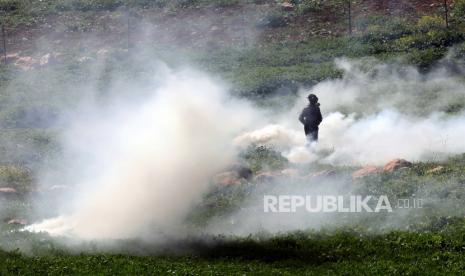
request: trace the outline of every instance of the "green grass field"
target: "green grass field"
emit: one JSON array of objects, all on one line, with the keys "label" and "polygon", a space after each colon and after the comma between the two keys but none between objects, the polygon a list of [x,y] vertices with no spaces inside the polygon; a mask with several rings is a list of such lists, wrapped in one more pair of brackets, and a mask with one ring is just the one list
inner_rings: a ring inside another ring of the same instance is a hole
[{"label": "green grass field", "polygon": [[[19,193],[0,197],[0,275],[146,275],[374,275],[463,274],[465,267],[465,156],[461,154],[444,158],[440,153],[424,162],[414,162],[412,167],[404,170],[380,173],[353,180],[350,174],[360,166],[337,166],[314,164],[293,167],[276,149],[251,146],[240,154],[241,159],[255,174],[268,169],[279,170],[291,167],[305,174],[328,170],[335,171],[329,179],[360,195],[387,195],[394,200],[414,196],[425,200],[425,207],[401,214],[341,215],[320,227],[281,232],[259,232],[249,235],[216,235],[204,230],[212,220],[225,218],[241,208],[250,195],[261,197],[271,187],[251,181],[238,186],[216,187],[210,191],[185,219],[193,236],[159,244],[152,244],[142,240],[121,240],[105,243],[77,241],[20,231],[23,226],[8,224],[11,219],[18,218],[33,222],[41,219],[34,208],[48,210],[47,216],[57,215],[51,207],[60,197],[60,192],[45,197],[38,188],[39,171],[43,167],[54,166],[63,149],[59,146],[60,116],[75,108],[80,99],[93,96],[96,102],[102,102],[118,93],[140,96],[135,89],[115,90],[114,83],[149,83],[157,74],[156,61],[162,61],[175,70],[189,64],[226,83],[230,93],[268,110],[284,110],[295,100],[299,89],[306,89],[322,81],[341,78],[343,73],[334,63],[337,58],[359,59],[370,73],[373,63],[415,67],[426,76],[439,64],[452,68],[463,64],[465,41],[463,22],[465,2],[457,0],[451,8],[451,26],[445,28],[440,8],[408,18],[375,13],[366,16],[361,12],[353,21],[357,31],[350,35],[339,30],[346,28],[344,18],[332,22],[334,29],[330,35],[312,35],[304,39],[290,39],[313,27],[322,28],[327,22],[318,17],[315,22],[305,21],[327,10],[340,17],[342,1],[292,1],[297,7],[291,12],[266,9],[253,27],[270,36],[245,45],[225,42],[222,47],[188,47],[150,43],[127,49],[123,38],[111,44],[103,62],[95,48],[72,42],[53,47],[60,55],[60,61],[29,70],[21,70],[14,63],[0,65],[0,187],[12,187]],[[43,31],[48,21],[74,17],[64,24],[64,34],[94,36],[89,27],[109,14],[117,19],[106,28],[121,31],[124,8],[129,7],[144,21],[163,10],[165,19],[202,14],[207,8],[222,12],[260,4],[268,1],[181,0],[133,1],[81,0],[51,1],[0,0],[2,19],[12,32],[8,47],[24,55],[33,53],[35,49],[21,49],[22,37],[35,30]],[[420,105],[411,109],[408,103],[401,106],[402,111],[423,115],[429,111],[417,107],[426,106],[441,96],[442,89],[430,89],[419,99]],[[463,112],[465,99],[458,97],[440,109],[449,115]],[[289,183],[290,189],[322,184],[317,181]],[[448,77],[455,82],[465,84],[464,76],[459,72]]]},{"label": "green grass field", "polygon": [[1,253],[2,262],[0,268],[1,274],[51,274],[55,275],[66,274],[116,274],[121,275],[150,274],[197,275],[211,274],[216,275],[279,275],[328,274],[337,275],[358,274],[371,275],[386,274],[390,275],[407,274],[460,274],[463,269],[463,255],[464,245],[463,236],[453,237],[453,235],[438,233],[417,233],[395,232],[383,235],[364,236],[354,232],[325,235],[307,235],[303,233],[275,238],[265,242],[237,241],[215,246],[192,256],[174,256],[154,257],[102,254],[71,255],[63,253],[32,257],[23,256],[17,253]]},{"label": "green grass field", "polygon": [[[160,274],[192,275],[215,274],[249,275],[281,274],[285,275],[306,274],[335,274],[339,275],[354,274],[441,274],[446,273],[459,274],[463,269],[463,252],[465,248],[465,227],[463,198],[465,194],[463,186],[465,167],[463,156],[458,156],[441,163],[419,163],[407,170],[363,178],[351,184],[359,187],[357,194],[386,194],[394,198],[404,198],[414,192],[425,201],[424,207],[410,212],[393,226],[383,226],[390,217],[400,217],[396,211],[392,214],[355,215],[341,216],[335,225],[328,224],[321,230],[306,230],[283,233],[259,233],[246,237],[202,234],[202,226],[211,219],[224,216],[241,205],[245,193],[250,193],[251,187],[260,193],[260,184],[226,188],[211,192],[190,216],[200,235],[157,245],[135,240],[111,242],[107,247],[99,243],[87,242],[68,243],[65,239],[50,238],[46,235],[17,232],[20,227],[3,225],[0,246],[11,249],[0,253],[0,271],[4,274]],[[9,202],[12,216],[30,212],[30,203],[21,203],[25,199],[13,198]],[[339,177],[344,177],[349,171],[335,168]],[[441,172],[427,173],[439,165],[444,168]],[[269,157],[262,162],[276,162]]]}]

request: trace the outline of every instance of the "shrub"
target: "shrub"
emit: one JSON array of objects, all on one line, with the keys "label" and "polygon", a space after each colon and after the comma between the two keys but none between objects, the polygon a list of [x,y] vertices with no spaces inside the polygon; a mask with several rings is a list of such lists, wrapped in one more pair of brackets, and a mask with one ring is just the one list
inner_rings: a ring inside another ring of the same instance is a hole
[{"label": "shrub", "polygon": [[415,48],[416,49],[427,49],[432,47],[439,48],[445,48],[463,40],[463,36],[461,33],[453,31],[437,30],[433,29],[425,33],[416,33],[408,36],[402,37],[394,41],[393,50],[402,51]]},{"label": "shrub", "polygon": [[453,54],[453,58],[456,59],[465,59],[465,43],[462,42],[462,43],[456,45],[455,44],[452,52]]},{"label": "shrub", "polygon": [[177,1],[173,1],[175,6],[181,8],[186,8],[195,6],[199,4],[199,1],[197,0],[175,0]]},{"label": "shrub", "polygon": [[453,4],[453,6],[451,10],[451,18],[457,21],[463,21],[465,18],[465,0],[455,0]]},{"label": "shrub", "polygon": [[19,9],[19,8],[21,4],[19,0],[0,0],[0,11],[6,11],[4,12],[13,11]]},{"label": "shrub", "polygon": [[241,158],[245,160],[254,173],[265,169],[277,170],[285,168],[288,163],[287,159],[283,157],[280,153],[272,149],[265,146],[259,146],[251,145],[241,154]]},{"label": "shrub", "polygon": [[52,126],[56,122],[57,116],[57,111],[55,108],[47,106],[11,106],[8,108],[3,109],[0,115],[0,127],[11,128],[47,128]]},{"label": "shrub", "polygon": [[55,5],[55,9],[59,11],[89,11],[110,10],[114,10],[120,7],[126,3],[122,0],[63,0]]},{"label": "shrub", "polygon": [[365,30],[370,28],[372,32],[373,30],[374,29],[379,31],[382,25],[385,29],[389,28],[392,23],[388,24],[386,23],[393,21],[391,20],[385,16],[375,15],[367,15],[367,16],[355,18],[353,23],[356,28],[360,30]]},{"label": "shrub", "polygon": [[444,28],[445,24],[444,19],[438,16],[424,16],[419,19],[417,23],[417,27],[419,31],[426,32],[432,30],[439,30]]},{"label": "shrub", "polygon": [[280,12],[274,12],[270,14],[269,14],[258,23],[258,27],[278,28],[287,26],[288,22],[288,20],[287,16]]},{"label": "shrub", "polygon": [[444,56],[445,52],[445,50],[443,50],[435,48],[426,48],[428,49],[418,50],[420,49],[415,49],[410,53],[408,54],[407,59],[409,63],[417,65],[420,69],[427,69],[429,68]]},{"label": "shrub", "polygon": [[[383,43],[400,38],[406,35],[412,34],[414,31],[412,27],[406,21],[399,19],[395,19],[382,23],[371,25],[369,20],[363,23],[363,22],[358,24],[365,24],[367,27],[367,32],[365,33],[359,38],[362,42],[372,44]],[[381,20],[382,17],[373,17],[372,20]]]},{"label": "shrub", "polygon": [[31,173],[25,168],[11,165],[4,165],[0,167],[0,187],[12,187],[16,189],[21,192],[27,191],[30,188],[32,181]]},{"label": "shrub", "polygon": [[307,1],[301,1],[301,2],[298,6],[298,8],[299,12],[303,14],[313,12],[318,12],[323,10],[324,8],[323,1],[319,0],[309,0]]},{"label": "shrub", "polygon": [[170,1],[168,0],[130,0],[126,2],[132,7],[149,8],[162,8],[166,6],[167,6]]},{"label": "shrub", "polygon": [[211,6],[220,7],[228,7],[238,5],[240,1],[238,0],[216,0],[214,1],[208,1],[206,2],[211,2],[210,4]]}]

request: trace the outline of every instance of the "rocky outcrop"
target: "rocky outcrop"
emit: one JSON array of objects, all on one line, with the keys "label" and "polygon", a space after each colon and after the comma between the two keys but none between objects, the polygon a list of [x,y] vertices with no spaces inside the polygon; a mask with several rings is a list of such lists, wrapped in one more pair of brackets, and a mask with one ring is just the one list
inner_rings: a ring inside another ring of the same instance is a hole
[{"label": "rocky outcrop", "polygon": [[234,164],[233,164],[227,168],[229,170],[224,172],[220,173],[213,177],[213,182],[218,185],[224,186],[233,185],[239,185],[252,178],[253,174],[252,170],[246,166],[238,163]]},{"label": "rocky outcrop", "polygon": [[413,165],[412,163],[404,159],[394,159],[385,164],[386,165],[382,168],[370,165],[364,167],[356,171],[352,174],[353,179],[355,179],[374,174],[382,172],[386,172],[388,173],[398,171],[398,170],[412,167]]},{"label": "rocky outcrop", "polygon": [[393,160],[392,160],[385,165],[383,169],[384,172],[393,172],[403,168],[409,168],[413,166],[414,165],[410,162],[406,160],[402,159],[395,159]]},{"label": "rocky outcrop", "polygon": [[376,174],[377,173],[382,172],[382,169],[378,167],[368,165],[370,166],[366,166],[352,173],[352,178],[355,179],[364,177],[368,175]]},{"label": "rocky outcrop", "polygon": [[17,194],[17,190],[13,188],[9,187],[0,187],[0,195],[4,195]]},{"label": "rocky outcrop", "polygon": [[331,177],[336,175],[337,174],[335,170],[328,169],[328,170],[319,171],[309,175],[310,176],[313,178],[318,178]]},{"label": "rocky outcrop", "polygon": [[283,2],[281,5],[281,9],[285,11],[293,11],[295,7],[292,3],[287,2]]},{"label": "rocky outcrop", "polygon": [[254,181],[257,182],[273,182],[284,177],[284,175],[280,172],[276,172],[270,171],[268,172],[262,172],[258,174],[254,177]]},{"label": "rocky outcrop", "polygon": [[215,176],[214,175],[213,182],[216,184],[222,186],[236,185],[240,185],[242,183],[238,173],[233,171],[230,171],[226,172],[220,173]]},{"label": "rocky outcrop", "polygon": [[23,226],[27,224],[27,220],[23,219],[11,219],[7,221],[7,224],[10,225],[19,225]]},{"label": "rocky outcrop", "polygon": [[21,56],[20,53],[14,53],[7,55],[7,61],[22,70],[27,71],[37,68],[57,63],[60,57],[61,57],[61,53],[48,53],[41,56]]},{"label": "rocky outcrop", "polygon": [[297,169],[287,168],[289,169],[285,169],[280,172],[281,175],[287,177],[294,178],[298,178],[300,175],[298,170]]}]

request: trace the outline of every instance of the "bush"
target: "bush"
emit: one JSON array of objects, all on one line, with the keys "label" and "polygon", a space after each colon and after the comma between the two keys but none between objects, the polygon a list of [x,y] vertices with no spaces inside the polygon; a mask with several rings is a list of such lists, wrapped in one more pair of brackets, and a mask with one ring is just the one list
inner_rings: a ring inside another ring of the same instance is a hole
[{"label": "bush", "polygon": [[126,3],[122,0],[63,0],[55,5],[55,9],[59,11],[89,11],[110,10],[114,10],[124,5]]},{"label": "bush", "polygon": [[126,2],[132,7],[149,8],[162,8],[168,5],[170,1],[168,0],[130,0]]},{"label": "bush", "polygon": [[417,65],[420,69],[428,69],[444,56],[446,52],[445,50],[441,50],[436,48],[427,48],[429,49],[420,50],[416,49],[407,55],[407,59],[409,63]]},{"label": "bush", "polygon": [[441,30],[434,30],[434,29],[424,33],[417,33],[408,36],[402,37],[394,41],[393,50],[400,51],[404,51],[410,49],[427,49],[432,47],[437,48],[446,48],[451,46],[454,44],[463,40],[463,36],[460,32]]},{"label": "bush", "polygon": [[8,12],[9,11],[13,11],[19,9],[19,8],[21,4],[19,0],[0,0],[0,11]]},{"label": "bush", "polygon": [[300,1],[302,2],[298,5],[298,9],[301,14],[302,14],[313,12],[319,12],[323,10],[324,8],[323,1],[319,0],[309,0],[307,1]]},{"label": "bush", "polygon": [[49,128],[56,122],[57,118],[57,111],[54,107],[44,106],[11,106],[8,108],[4,108],[0,114],[0,127],[9,128]]},{"label": "bush", "polygon": [[177,1],[173,1],[175,6],[181,8],[186,8],[195,6],[199,4],[199,1],[197,0],[175,0]]},{"label": "bush", "polygon": [[0,167],[0,187],[11,187],[16,189],[21,192],[24,192],[30,189],[32,181],[31,173],[25,168],[11,165],[4,165]]},{"label": "bush", "polygon": [[451,18],[457,21],[461,21],[463,22],[465,18],[465,0],[455,0],[453,4],[453,6],[451,10]]},{"label": "bush", "polygon": [[381,22],[378,24],[371,24],[372,20],[378,21],[382,21],[383,17],[373,17],[370,19],[368,19],[364,22],[357,23],[361,26],[366,26],[367,30],[368,31],[359,37],[360,41],[371,44],[385,43],[389,41],[394,40],[413,33],[413,28],[405,20],[397,19]]},{"label": "bush", "polygon": [[440,30],[445,28],[445,20],[438,16],[423,16],[418,20],[417,25],[418,30],[422,32],[426,32],[432,30]]},{"label": "bush", "polygon": [[280,12],[275,12],[270,14],[261,20],[260,21],[257,25],[260,27],[278,28],[287,26],[288,22],[288,20],[287,16]]},{"label": "bush", "polygon": [[216,7],[228,7],[238,5],[240,1],[238,0],[217,0],[213,1],[208,1],[206,2],[211,2],[210,5]]},{"label": "bush", "polygon": [[[389,18],[385,16],[375,15],[366,15],[368,16],[354,18],[354,27],[360,30],[366,30],[370,28],[373,29],[370,31],[376,30],[380,30],[382,25],[385,29],[389,29],[391,24],[392,25],[391,21],[393,21]],[[394,19],[394,21],[398,22],[398,21]]]},{"label": "bush", "polygon": [[265,146],[259,146],[251,145],[241,154],[241,158],[244,159],[254,173],[263,170],[277,170],[285,168],[288,164],[287,158],[285,158],[278,152]]},{"label": "bush", "polygon": [[462,42],[462,43],[455,45],[454,44],[453,52],[452,50],[453,56],[452,56],[455,60],[458,59],[465,60],[465,43]]}]

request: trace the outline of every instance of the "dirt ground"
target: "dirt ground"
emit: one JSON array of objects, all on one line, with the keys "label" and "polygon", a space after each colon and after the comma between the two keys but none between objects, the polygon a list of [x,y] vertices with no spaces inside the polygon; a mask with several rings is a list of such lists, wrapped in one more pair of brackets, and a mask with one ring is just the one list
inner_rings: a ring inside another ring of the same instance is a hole
[{"label": "dirt ground", "polygon": [[[289,40],[305,41],[315,36],[332,36],[347,32],[347,9],[343,7],[339,10],[329,10],[318,13],[311,13],[288,17],[286,26],[273,28],[260,26],[270,13],[283,10],[279,5],[266,3],[242,5],[220,8],[202,8],[180,9],[173,11],[161,9],[152,9],[132,11],[128,14],[125,10],[103,11],[88,13],[65,12],[46,16],[43,21],[29,26],[21,25],[14,28],[7,26],[7,54],[26,55],[37,52],[46,53],[52,49],[56,50],[74,48],[84,52],[93,49],[99,50],[110,47],[126,47],[129,39],[131,46],[140,44],[157,45],[164,47],[177,46],[199,48],[219,48],[227,46],[240,46]],[[443,7],[443,2],[439,0],[365,0],[352,5],[353,20],[370,15],[391,15],[414,19],[426,14],[437,14]]]}]

